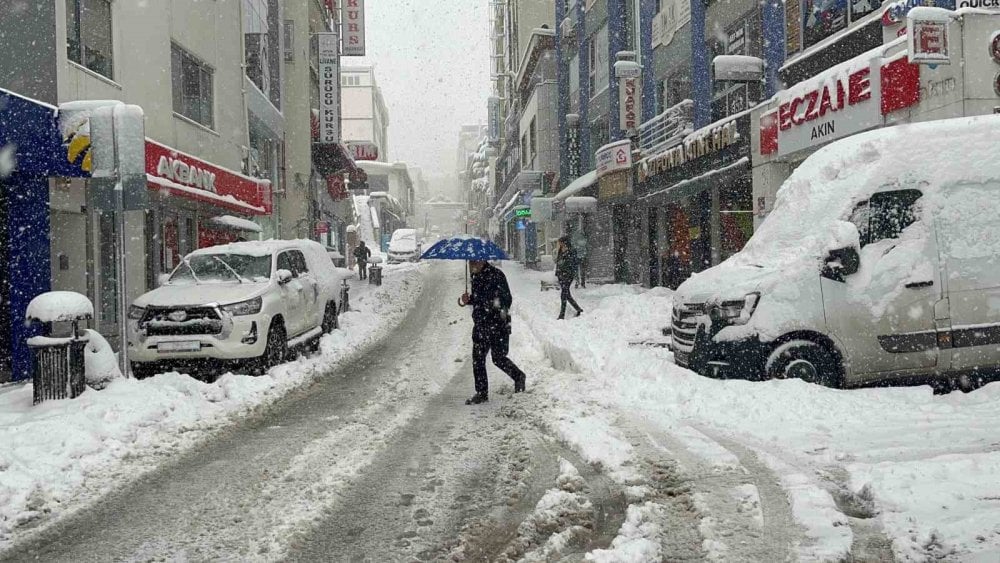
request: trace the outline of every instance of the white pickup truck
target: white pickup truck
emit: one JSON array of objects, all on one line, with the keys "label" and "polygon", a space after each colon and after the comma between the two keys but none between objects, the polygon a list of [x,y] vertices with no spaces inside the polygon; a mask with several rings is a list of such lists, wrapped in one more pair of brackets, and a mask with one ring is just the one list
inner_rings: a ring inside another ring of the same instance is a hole
[{"label": "white pickup truck", "polygon": [[285,359],[290,348],[316,346],[321,336],[337,327],[336,297],[341,280],[351,273],[335,268],[322,244],[306,240],[272,241],[235,243],[197,250],[186,256],[162,286],[139,297],[129,310],[128,350],[134,377],[142,378],[171,369],[181,369],[204,363],[233,364],[260,373]]}]

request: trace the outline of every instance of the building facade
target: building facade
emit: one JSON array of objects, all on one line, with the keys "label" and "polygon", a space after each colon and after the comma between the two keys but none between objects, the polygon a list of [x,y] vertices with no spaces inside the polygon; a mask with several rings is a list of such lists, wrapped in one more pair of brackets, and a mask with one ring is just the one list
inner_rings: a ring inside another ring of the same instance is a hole
[{"label": "building facade", "polygon": [[390,163],[389,142],[389,113],[381,91],[376,80],[374,67],[345,66],[341,70],[342,104],[342,117],[343,137],[348,146],[358,143],[372,143],[378,152],[365,160],[377,160]]}]

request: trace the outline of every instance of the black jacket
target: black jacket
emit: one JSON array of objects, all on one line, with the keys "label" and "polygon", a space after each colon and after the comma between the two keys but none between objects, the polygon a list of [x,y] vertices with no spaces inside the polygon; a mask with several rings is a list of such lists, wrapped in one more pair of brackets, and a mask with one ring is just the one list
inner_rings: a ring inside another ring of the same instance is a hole
[{"label": "black jacket", "polygon": [[358,261],[364,261],[371,256],[371,250],[366,246],[359,246],[354,249],[353,254]]},{"label": "black jacket", "polygon": [[508,326],[510,322],[509,309],[512,303],[512,296],[504,273],[491,265],[487,264],[479,273],[472,275],[472,288],[470,304],[473,308],[472,316],[476,328],[499,328]]},{"label": "black jacket", "polygon": [[565,251],[559,252],[556,263],[556,277],[560,282],[565,283],[572,281],[576,276],[579,263],[578,257],[576,251],[570,247]]}]

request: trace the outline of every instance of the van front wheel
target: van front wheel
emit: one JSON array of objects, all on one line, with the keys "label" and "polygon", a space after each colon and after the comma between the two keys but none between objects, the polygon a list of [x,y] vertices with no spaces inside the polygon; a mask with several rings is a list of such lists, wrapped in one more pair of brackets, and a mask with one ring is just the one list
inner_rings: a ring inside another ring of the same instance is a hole
[{"label": "van front wheel", "polygon": [[809,382],[836,388],[844,387],[841,367],[835,356],[823,346],[814,342],[806,340],[796,340],[781,344],[772,353],[766,363],[766,373],[770,379],[800,379]]}]

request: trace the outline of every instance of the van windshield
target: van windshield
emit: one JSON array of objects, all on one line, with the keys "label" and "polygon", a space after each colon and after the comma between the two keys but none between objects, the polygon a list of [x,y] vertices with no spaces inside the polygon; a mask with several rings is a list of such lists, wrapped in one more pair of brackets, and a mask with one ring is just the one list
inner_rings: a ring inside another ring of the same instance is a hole
[{"label": "van windshield", "polygon": [[271,255],[223,254],[200,254],[187,257],[170,276],[169,283],[175,284],[226,283],[249,281],[262,284],[270,279],[271,269]]}]

